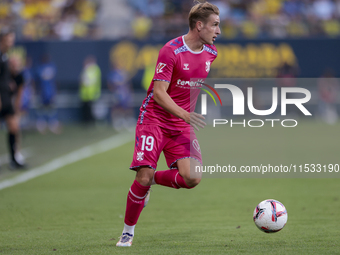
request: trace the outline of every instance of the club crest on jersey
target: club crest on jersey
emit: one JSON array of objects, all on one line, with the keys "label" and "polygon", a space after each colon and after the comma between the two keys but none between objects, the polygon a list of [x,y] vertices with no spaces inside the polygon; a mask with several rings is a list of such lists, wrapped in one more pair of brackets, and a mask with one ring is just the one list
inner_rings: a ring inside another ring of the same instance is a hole
[{"label": "club crest on jersey", "polygon": [[137,152],[137,159],[138,161],[142,161],[144,158],[144,152]]},{"label": "club crest on jersey", "polygon": [[211,62],[209,61],[206,62],[206,66],[205,69],[207,73],[208,71],[209,73],[210,69]]},{"label": "club crest on jersey", "polygon": [[185,63],[183,69],[184,70],[189,70],[189,66],[188,68],[189,64],[187,63]]},{"label": "club crest on jersey", "polygon": [[156,70],[157,73],[162,73],[163,72],[163,68],[167,65],[165,64],[160,62],[157,67]]},{"label": "club crest on jersey", "polygon": [[201,152],[199,144],[197,139],[194,139],[192,142],[192,144],[195,150],[197,150],[201,155]]}]

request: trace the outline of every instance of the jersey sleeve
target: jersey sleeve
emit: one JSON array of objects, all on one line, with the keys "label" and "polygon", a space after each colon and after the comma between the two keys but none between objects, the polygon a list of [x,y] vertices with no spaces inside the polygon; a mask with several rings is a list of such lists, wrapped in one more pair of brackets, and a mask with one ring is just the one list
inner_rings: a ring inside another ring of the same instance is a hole
[{"label": "jersey sleeve", "polygon": [[155,73],[153,80],[155,81],[159,80],[160,81],[165,81],[170,83],[173,72],[173,71],[175,64],[175,55],[173,50],[169,47],[165,46],[160,50],[157,62]]}]

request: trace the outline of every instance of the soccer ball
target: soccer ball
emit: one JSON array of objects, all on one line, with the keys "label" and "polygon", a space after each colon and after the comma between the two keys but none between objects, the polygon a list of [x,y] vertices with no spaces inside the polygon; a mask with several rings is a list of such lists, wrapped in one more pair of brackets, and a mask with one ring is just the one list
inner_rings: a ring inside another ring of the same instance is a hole
[{"label": "soccer ball", "polygon": [[287,223],[288,216],[287,211],[284,205],[280,202],[276,200],[272,199],[268,199],[259,203],[256,207],[253,214],[253,219],[257,227],[262,231],[268,233],[272,233],[280,231]]}]

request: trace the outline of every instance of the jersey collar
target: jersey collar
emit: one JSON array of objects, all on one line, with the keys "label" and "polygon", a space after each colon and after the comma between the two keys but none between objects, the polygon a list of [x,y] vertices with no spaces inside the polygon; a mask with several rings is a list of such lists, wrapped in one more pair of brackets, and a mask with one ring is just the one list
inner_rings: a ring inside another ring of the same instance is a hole
[{"label": "jersey collar", "polygon": [[192,51],[189,47],[185,42],[184,38],[184,34],[182,37],[183,43],[185,45],[189,52],[193,53],[194,54],[199,54],[203,52],[204,50],[204,45],[203,48],[201,51],[197,52]]}]

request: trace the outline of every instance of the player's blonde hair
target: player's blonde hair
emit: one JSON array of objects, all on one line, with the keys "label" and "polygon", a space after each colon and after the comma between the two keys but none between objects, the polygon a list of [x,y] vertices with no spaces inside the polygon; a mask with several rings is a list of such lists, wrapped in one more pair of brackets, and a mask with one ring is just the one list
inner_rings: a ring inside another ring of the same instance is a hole
[{"label": "player's blonde hair", "polygon": [[201,21],[204,23],[206,23],[210,15],[213,14],[219,15],[219,10],[217,6],[208,2],[206,2],[202,3],[196,0],[195,3],[195,4],[191,9],[189,13],[189,26],[192,31],[195,28],[197,21]]}]

